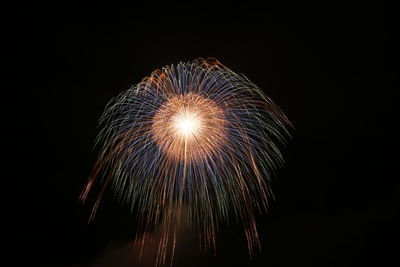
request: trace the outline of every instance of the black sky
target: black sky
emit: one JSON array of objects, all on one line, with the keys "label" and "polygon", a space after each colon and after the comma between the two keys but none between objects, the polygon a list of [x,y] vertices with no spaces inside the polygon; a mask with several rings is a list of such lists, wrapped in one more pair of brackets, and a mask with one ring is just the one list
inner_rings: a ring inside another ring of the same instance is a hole
[{"label": "black sky", "polygon": [[394,83],[397,78],[397,53],[394,45],[395,29],[395,15],[391,8],[379,6],[302,6],[280,9],[242,4],[220,7],[199,2],[189,5],[111,7],[107,5],[79,6],[16,5],[3,7],[2,28],[3,57],[6,68],[2,91],[3,166],[1,204],[2,231],[0,236],[6,263],[12,266],[134,266],[130,261],[128,245],[135,233],[136,218],[107,195],[94,222],[88,226],[89,207],[80,205],[77,200],[99,151],[93,148],[97,122],[106,104],[110,99],[162,66],[203,57],[215,57],[236,72],[243,73],[259,86],[284,110],[295,126],[292,139],[284,151],[286,165],[278,173],[272,184],[276,199],[268,214],[259,216],[258,223],[263,249],[249,260],[240,226],[234,224],[226,228],[217,236],[217,256],[197,252],[197,243],[186,242],[177,266],[343,266],[396,266],[399,234],[394,219],[398,212],[400,190],[397,169],[396,136],[393,130],[397,124]]}]

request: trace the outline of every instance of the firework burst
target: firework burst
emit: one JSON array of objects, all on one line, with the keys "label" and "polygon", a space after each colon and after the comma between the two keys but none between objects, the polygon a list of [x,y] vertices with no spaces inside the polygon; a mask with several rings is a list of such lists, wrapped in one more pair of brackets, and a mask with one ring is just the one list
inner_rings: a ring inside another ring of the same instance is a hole
[{"label": "firework burst", "polygon": [[291,125],[281,110],[255,85],[243,75],[237,74],[214,59],[209,58],[168,66],[154,72],[138,84],[111,100],[99,122],[103,127],[96,142],[102,143],[100,154],[82,194],[81,199],[85,200],[95,180],[102,180],[102,188],[93,207],[92,219],[105,189],[110,184],[117,198],[137,210],[142,230],[147,231],[160,220],[164,230],[159,244],[157,264],[164,263],[169,248],[174,252],[176,236],[179,227],[188,226],[198,231],[202,246],[215,249],[215,234],[221,222],[228,221],[228,214],[234,214],[243,224],[250,254],[259,243],[255,221],[255,213],[267,210],[268,200],[272,195],[268,186],[272,171],[284,162],[277,144],[284,143],[289,134],[286,128]]}]

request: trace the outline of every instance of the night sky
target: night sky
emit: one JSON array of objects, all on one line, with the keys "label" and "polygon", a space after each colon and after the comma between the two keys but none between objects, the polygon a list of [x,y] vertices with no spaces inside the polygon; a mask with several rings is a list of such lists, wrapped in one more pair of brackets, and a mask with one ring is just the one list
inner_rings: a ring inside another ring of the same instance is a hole
[{"label": "night sky", "polygon": [[178,251],[175,266],[395,266],[398,259],[400,235],[394,218],[399,215],[400,193],[398,167],[397,136],[393,130],[398,122],[394,84],[398,71],[397,51],[393,43],[395,35],[395,15],[393,8],[378,6],[300,6],[283,9],[240,4],[220,7],[201,2],[185,5],[112,7],[107,5],[79,6],[16,5],[2,7],[2,65],[6,67],[2,87],[2,129],[1,234],[1,266],[61,266],[65,267],[142,266],[132,259],[129,246],[136,232],[137,218],[107,192],[93,223],[88,225],[90,206],[79,203],[78,198],[99,152],[93,145],[98,131],[97,122],[108,101],[161,66],[202,57],[215,57],[235,72],[243,73],[278,104],[294,124],[293,138],[283,150],[286,163],[277,173],[271,185],[276,198],[268,213],[257,217],[262,249],[250,261],[241,225],[233,223],[224,227],[218,235],[216,255],[199,252],[198,245],[189,232]]}]

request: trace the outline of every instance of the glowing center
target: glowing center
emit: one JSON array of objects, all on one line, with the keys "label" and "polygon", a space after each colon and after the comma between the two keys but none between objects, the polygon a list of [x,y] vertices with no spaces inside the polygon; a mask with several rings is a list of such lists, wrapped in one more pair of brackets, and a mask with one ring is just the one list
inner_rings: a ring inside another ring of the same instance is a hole
[{"label": "glowing center", "polygon": [[165,152],[169,159],[185,162],[197,162],[206,158],[211,155],[220,148],[220,145],[226,142],[226,130],[227,121],[225,120],[224,111],[213,101],[200,95],[192,93],[181,95],[173,96],[160,107],[154,115],[152,122],[152,131],[153,137],[159,147]]},{"label": "glowing center", "polygon": [[181,136],[188,137],[195,135],[199,130],[201,127],[200,119],[198,115],[192,112],[187,111],[183,111],[175,116],[174,121],[174,126],[176,130]]}]

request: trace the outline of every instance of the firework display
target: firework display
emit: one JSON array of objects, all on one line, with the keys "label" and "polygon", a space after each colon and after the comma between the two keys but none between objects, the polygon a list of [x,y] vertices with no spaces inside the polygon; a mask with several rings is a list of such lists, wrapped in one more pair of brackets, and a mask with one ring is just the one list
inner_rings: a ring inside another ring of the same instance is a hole
[{"label": "firework display", "polygon": [[[92,220],[106,187],[110,187],[118,200],[129,205],[137,213],[141,229],[146,233],[157,224],[161,224],[163,230],[158,249],[157,264],[166,263],[167,251],[174,252],[176,241],[176,233],[180,227],[189,227],[198,233],[202,247],[215,249],[215,234],[221,226],[233,216],[242,223],[250,254],[260,246],[255,221],[255,215],[266,210],[272,193],[269,187],[269,182],[274,170],[284,162],[278,146],[290,137],[287,128],[292,125],[276,104],[242,74],[237,74],[213,58],[201,59],[168,66],[154,72],[138,84],[111,100],[100,120],[103,127],[96,141],[101,147],[100,154],[81,196],[82,201],[86,199],[95,182],[101,184],[91,216]],[[141,237],[143,246],[146,246],[145,238]]]}]

